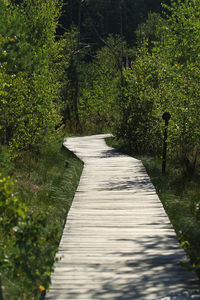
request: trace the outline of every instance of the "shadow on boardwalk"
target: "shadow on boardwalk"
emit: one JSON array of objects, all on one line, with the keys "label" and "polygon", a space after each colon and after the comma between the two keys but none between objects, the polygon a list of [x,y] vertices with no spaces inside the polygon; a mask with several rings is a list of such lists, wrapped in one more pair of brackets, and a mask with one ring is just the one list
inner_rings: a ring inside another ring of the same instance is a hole
[{"label": "shadow on boardwalk", "polygon": [[[147,192],[149,191],[150,193],[152,190],[152,185],[150,181],[144,180],[131,181],[127,178],[126,177],[122,180],[124,181],[113,182],[111,181],[107,184],[103,186],[102,186],[100,190],[108,191],[121,190],[129,190],[135,188],[144,188],[145,186],[145,191]],[[148,186],[150,188],[148,191]]]},{"label": "shadow on boardwalk", "polygon": [[[112,263],[102,264],[90,264],[88,267],[100,274],[114,274],[109,279],[107,275],[99,285],[99,289],[88,289],[87,294],[91,295],[90,299],[103,300],[101,299],[124,300],[162,300],[191,300],[200,300],[199,291],[199,281],[194,279],[194,277],[188,270],[181,266],[182,260],[185,256],[178,243],[176,237],[169,235],[164,239],[159,236],[153,235],[151,238],[147,237],[141,240],[131,239],[110,239],[110,242],[128,242],[133,244],[133,249],[127,252],[109,252],[113,257],[117,256],[119,259],[119,264],[113,265]],[[134,253],[134,260],[126,260],[125,264],[120,263],[120,258],[129,257]],[[75,292],[68,295],[72,299],[76,299],[76,294]],[[187,282],[184,282],[185,278],[187,278]],[[190,289],[191,285],[194,289]],[[176,289],[176,293],[172,292]]]},{"label": "shadow on boardwalk", "polygon": [[108,149],[110,150],[102,151],[100,156],[98,157],[102,158],[117,157],[126,157],[128,156],[124,154],[117,151],[113,149]]},{"label": "shadow on boardwalk", "polygon": [[[194,276],[186,269],[181,264],[184,256],[182,251],[179,251],[180,247],[176,238],[169,235],[163,240],[160,236],[152,236],[151,243],[149,237],[140,241],[128,239],[119,239],[118,242],[133,242],[133,251],[122,253],[124,252],[114,252],[111,254],[123,257],[125,256],[130,257],[134,253],[135,261],[126,261],[125,265],[116,265],[115,276],[105,283],[99,291],[91,291],[93,295],[93,299],[104,299],[103,295],[111,295],[110,299],[121,300],[148,299],[179,300],[200,299],[199,292],[199,281],[194,282]],[[99,272],[105,272],[113,271],[113,266],[108,264],[106,267],[102,268],[102,265],[95,265]],[[120,280],[124,275],[126,272],[126,281]],[[194,288],[196,285],[196,290],[190,290],[191,284]],[[134,250],[139,246],[139,251]],[[187,278],[187,282],[183,282],[185,278]],[[172,292],[176,290],[176,295]],[[141,274],[138,277],[137,274]]]}]

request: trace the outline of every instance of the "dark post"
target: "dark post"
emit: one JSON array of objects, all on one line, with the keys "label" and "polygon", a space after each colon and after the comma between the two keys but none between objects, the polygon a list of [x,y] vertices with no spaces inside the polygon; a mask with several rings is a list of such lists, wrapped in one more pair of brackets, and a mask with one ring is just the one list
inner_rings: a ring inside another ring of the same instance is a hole
[{"label": "dark post", "polygon": [[169,112],[165,112],[162,116],[162,117],[165,122],[164,136],[163,147],[163,153],[162,168],[162,174],[165,174],[166,170],[166,162],[167,146],[167,129],[169,121],[171,117],[171,116]]}]

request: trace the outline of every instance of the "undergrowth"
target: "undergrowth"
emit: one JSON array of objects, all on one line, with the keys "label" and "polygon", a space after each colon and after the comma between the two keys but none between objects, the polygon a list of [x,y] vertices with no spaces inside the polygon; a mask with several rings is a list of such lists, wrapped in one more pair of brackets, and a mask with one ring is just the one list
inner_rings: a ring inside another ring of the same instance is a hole
[{"label": "undergrowth", "polygon": [[2,149],[0,156],[0,160],[2,177],[2,192],[0,196],[7,200],[0,203],[2,207],[8,200],[20,204],[12,210],[15,215],[17,210],[18,212],[14,220],[15,226],[11,225],[9,220],[4,213],[2,221],[8,226],[5,229],[3,224],[0,229],[0,245],[5,255],[0,260],[0,270],[2,285],[3,300],[28,299],[43,299],[45,292],[49,285],[51,272],[55,261],[55,254],[57,250],[62,233],[68,211],[72,202],[79,180],[83,165],[81,161],[69,151],[61,145],[60,141],[57,141],[43,149],[40,154],[30,154],[25,153],[13,164],[6,149]]},{"label": "undergrowth", "polygon": [[134,155],[122,142],[112,138],[108,138],[106,141],[108,145],[113,147],[120,151],[133,156],[142,161],[152,182],[155,187],[159,197],[162,202],[164,207],[175,230],[181,245],[184,249],[191,262],[191,265],[185,266],[192,271],[196,271],[200,278],[200,184],[199,186],[200,178],[200,173],[197,171],[193,176],[184,174],[180,167],[178,167],[174,161],[168,161],[166,174],[163,176],[161,170],[162,166],[162,162],[160,158],[144,155]]}]

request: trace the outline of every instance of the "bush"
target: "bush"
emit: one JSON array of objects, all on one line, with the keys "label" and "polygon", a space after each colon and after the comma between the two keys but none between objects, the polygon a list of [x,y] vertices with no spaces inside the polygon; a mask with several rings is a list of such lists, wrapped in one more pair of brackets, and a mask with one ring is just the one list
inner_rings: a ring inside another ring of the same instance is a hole
[{"label": "bush", "polygon": [[[36,299],[40,296],[41,291],[48,287],[49,282],[55,255],[55,247],[52,247],[47,243],[53,233],[54,236],[57,229],[56,224],[52,227],[52,231],[48,232],[44,231],[48,217],[48,213],[30,213],[24,202],[20,201],[16,192],[16,182],[8,177],[0,177],[0,230],[1,237],[0,248],[0,271],[1,277],[6,278],[15,281],[17,277],[19,287],[23,285],[23,299]],[[14,289],[12,294],[14,299],[20,296],[22,297],[21,290]]]}]

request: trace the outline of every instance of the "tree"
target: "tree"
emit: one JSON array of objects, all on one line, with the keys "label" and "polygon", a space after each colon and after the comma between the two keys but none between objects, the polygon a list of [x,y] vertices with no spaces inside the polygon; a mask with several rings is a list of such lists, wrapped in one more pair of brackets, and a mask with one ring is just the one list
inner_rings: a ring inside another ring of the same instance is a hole
[{"label": "tree", "polygon": [[144,37],[147,39],[142,42],[136,59],[131,68],[123,73],[126,79],[125,94],[126,104],[123,114],[119,136],[128,141],[129,140],[137,149],[133,149],[139,151],[151,148],[154,153],[159,153],[159,147],[156,146],[162,143],[161,131],[162,127],[161,117],[164,112],[168,111],[171,115],[168,139],[168,144],[171,156],[181,163],[187,172],[194,172],[199,158],[199,97],[199,46],[200,42],[199,25],[199,1],[193,0],[186,0],[184,1],[171,1],[171,6],[164,5],[165,11],[165,19],[158,18],[157,24],[153,24],[155,30],[154,41],[152,41],[152,21],[150,18],[140,29],[145,33]]},{"label": "tree", "polygon": [[82,65],[84,65],[82,59],[85,55],[85,49],[77,48],[78,44],[78,32],[76,28],[72,28],[70,32],[64,34],[62,38],[57,42],[57,46],[60,50],[59,58],[56,65],[56,70],[59,66],[61,72],[59,81],[60,83],[60,95],[61,107],[62,121],[65,126],[69,131],[78,130],[80,125],[78,111],[79,94],[81,83],[81,75],[83,71]]},{"label": "tree", "polygon": [[26,0],[21,6],[10,5],[8,6],[1,2],[0,8],[2,16],[0,29],[1,39],[1,95],[0,116],[1,130],[3,138],[1,142],[9,145],[10,149],[14,154],[33,149],[39,149],[41,144],[47,141],[49,137],[53,134],[60,121],[59,110],[56,105],[56,101],[59,93],[59,86],[57,85],[58,75],[51,65],[55,54],[55,32],[60,9],[60,1],[30,1]]},{"label": "tree", "polygon": [[160,121],[160,117],[157,111],[157,106],[155,96],[155,92],[158,86],[158,74],[156,57],[148,53],[145,43],[140,50],[136,58],[132,63],[130,68],[124,70],[124,76],[125,80],[124,89],[124,102],[120,126],[117,131],[117,136],[119,137],[128,145],[131,152],[140,153],[159,153],[160,149],[160,140],[161,136]]},{"label": "tree", "polygon": [[168,12],[167,17],[167,21],[162,28],[163,32],[161,43],[155,47],[155,53],[159,56],[159,60],[164,68],[160,68],[160,72],[162,80],[162,90],[161,94],[169,95],[169,98],[163,97],[164,107],[168,106],[171,111],[172,116],[169,139],[169,145],[173,153],[175,152],[182,164],[189,173],[194,171],[198,160],[199,146],[199,89],[198,85],[199,71],[199,52],[200,36],[199,31],[200,27],[199,18],[200,12],[199,5],[199,1],[171,1],[171,6],[163,6]]},{"label": "tree", "polygon": [[119,118],[119,104],[122,62],[121,51],[122,44],[124,44],[124,50],[126,46],[119,36],[109,36],[105,43],[106,45],[99,50],[96,55],[94,60],[89,64],[86,70],[85,82],[80,99],[80,110],[79,110],[82,127],[89,132],[100,132],[108,130],[112,128]]},{"label": "tree", "polygon": [[147,43],[149,52],[153,48],[156,41],[161,41],[162,32],[161,28],[163,25],[164,20],[159,13],[154,13],[156,12],[152,13],[149,13],[146,22],[139,24],[138,29],[137,27],[136,33],[137,43],[139,48],[143,46],[142,45],[144,41]]}]

